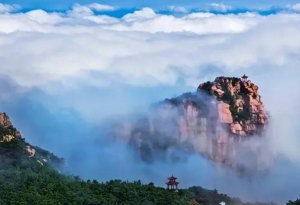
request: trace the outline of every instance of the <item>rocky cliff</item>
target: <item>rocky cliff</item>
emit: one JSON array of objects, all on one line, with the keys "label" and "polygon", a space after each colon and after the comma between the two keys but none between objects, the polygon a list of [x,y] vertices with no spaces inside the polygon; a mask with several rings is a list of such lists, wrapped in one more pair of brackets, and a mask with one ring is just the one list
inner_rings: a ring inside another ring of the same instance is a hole
[{"label": "rocky cliff", "polygon": [[[218,77],[213,81],[200,84],[196,92],[184,94],[175,98],[167,99],[150,107],[149,114],[121,122],[114,128],[114,135],[116,139],[125,141],[129,143],[139,151],[141,157],[144,161],[151,162],[157,159],[165,159],[170,156],[174,161],[179,160],[185,155],[181,152],[196,152],[213,161],[236,168],[242,169],[242,162],[246,160],[249,155],[254,156],[259,150],[254,151],[246,157],[241,153],[245,153],[245,145],[249,139],[262,137],[268,123],[268,118],[259,94],[258,93],[258,86],[254,84],[244,75],[242,78],[222,77]],[[254,157],[255,164],[251,164],[252,168],[262,166],[258,157]]]},{"label": "rocky cliff", "polygon": [[207,82],[199,85],[198,90],[200,91],[204,91],[214,96],[219,102],[217,107],[218,111],[219,121],[225,124],[230,124],[230,130],[232,134],[236,134],[244,136],[261,133],[267,122],[268,118],[263,105],[260,95],[258,93],[258,86],[254,84],[249,80],[245,80],[247,76],[243,75],[244,79],[220,77],[216,78],[214,82]]},{"label": "rocky cliff", "polygon": [[33,146],[26,142],[24,138],[22,138],[21,134],[13,125],[9,117],[6,113],[0,112],[0,168],[8,168],[12,166],[26,167],[26,164],[34,162],[39,164],[43,166],[47,165],[51,166],[55,168],[59,171],[64,172],[66,171],[65,163],[63,158],[59,158],[47,151],[35,146]]}]

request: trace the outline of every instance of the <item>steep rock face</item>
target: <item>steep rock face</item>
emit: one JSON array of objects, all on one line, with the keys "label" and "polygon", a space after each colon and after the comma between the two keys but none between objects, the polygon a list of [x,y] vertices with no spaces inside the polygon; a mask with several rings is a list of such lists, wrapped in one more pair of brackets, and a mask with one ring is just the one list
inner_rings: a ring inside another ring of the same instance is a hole
[{"label": "steep rock face", "polygon": [[7,117],[6,113],[4,113],[0,112],[0,125],[7,127],[11,125],[12,125],[10,120],[8,116]]},{"label": "steep rock face", "polygon": [[[258,86],[245,78],[218,77],[212,82],[201,83],[195,93],[186,93],[173,99],[167,99],[152,106],[147,115],[114,125],[114,135],[116,139],[121,139],[133,145],[139,152],[142,159],[148,162],[151,162],[156,159],[164,159],[170,156],[174,161],[179,160],[182,155],[178,150],[186,152],[197,152],[210,160],[236,168],[243,167],[240,162],[248,159],[242,157],[242,152],[246,152],[242,144],[249,139],[254,138],[258,138],[264,133],[268,120],[260,95],[258,93]],[[262,166],[257,156],[252,167],[253,168]],[[255,155],[255,152],[249,155]]]},{"label": "steep rock face", "polygon": [[29,160],[29,158],[37,163],[43,165],[47,164],[55,168],[59,171],[64,172],[66,171],[65,163],[63,158],[59,158],[52,154],[47,151],[35,146],[33,146],[28,143],[21,137],[21,133],[14,127],[8,115],[5,113],[0,112],[0,163],[1,167],[0,168],[4,168],[12,166],[23,166],[25,162]]},{"label": "steep rock face", "polygon": [[249,80],[248,81],[244,74],[243,79],[235,78],[217,77],[214,82],[208,82],[199,85],[198,90],[202,90],[207,92],[213,95],[218,101],[218,109],[219,121],[225,124],[229,124],[231,133],[236,134],[243,136],[246,136],[254,134],[260,134],[263,129],[267,123],[268,118],[266,113],[262,102],[258,93],[258,87]]},{"label": "steep rock face", "polygon": [[15,138],[17,139],[21,138],[21,132],[14,128],[8,115],[5,113],[0,112],[0,141],[4,142],[2,141],[8,142]]}]

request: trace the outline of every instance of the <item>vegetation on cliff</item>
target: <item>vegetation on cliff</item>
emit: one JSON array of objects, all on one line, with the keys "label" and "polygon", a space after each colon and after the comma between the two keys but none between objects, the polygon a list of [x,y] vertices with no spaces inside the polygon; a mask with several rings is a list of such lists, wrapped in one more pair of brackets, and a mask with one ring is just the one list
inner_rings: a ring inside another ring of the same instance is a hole
[{"label": "vegetation on cliff", "polygon": [[63,158],[60,158],[51,153],[36,146],[33,146],[26,142],[24,138],[20,137],[16,137],[11,131],[17,130],[11,125],[6,127],[0,124],[0,168],[5,169],[14,168],[20,170],[26,169],[37,163],[43,166],[48,166],[56,169],[61,172],[67,172],[66,168],[65,163]]},{"label": "vegetation on cliff", "polygon": [[[230,105],[230,109],[233,119],[234,123],[236,121],[244,121],[250,120],[251,117],[250,112],[249,106],[245,105],[243,110],[239,112],[238,108],[236,105],[236,101],[239,99],[245,99],[249,93],[247,89],[245,88],[244,84],[239,78],[233,77],[218,77],[214,82],[208,81],[205,83],[201,84],[198,88],[198,90],[204,91],[209,94],[213,94],[217,97],[215,98],[219,101],[222,101]],[[239,87],[238,91],[234,93],[231,92],[230,88],[236,88],[234,87]],[[212,89],[214,85],[216,85],[217,84],[216,89]],[[253,93],[254,98],[256,98],[257,94]],[[219,91],[224,91],[220,93]]]},{"label": "vegetation on cliff", "polygon": [[300,205],[300,199],[298,199],[294,201],[289,200],[286,205]]}]

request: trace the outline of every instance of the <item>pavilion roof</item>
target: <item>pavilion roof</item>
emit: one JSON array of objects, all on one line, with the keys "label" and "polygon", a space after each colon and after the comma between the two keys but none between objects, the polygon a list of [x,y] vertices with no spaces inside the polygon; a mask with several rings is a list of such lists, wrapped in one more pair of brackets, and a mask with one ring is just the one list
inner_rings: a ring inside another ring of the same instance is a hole
[{"label": "pavilion roof", "polygon": [[172,175],[173,176],[167,178],[170,180],[176,180],[177,178]]},{"label": "pavilion roof", "polygon": [[249,77],[244,74],[241,78],[246,79]]}]

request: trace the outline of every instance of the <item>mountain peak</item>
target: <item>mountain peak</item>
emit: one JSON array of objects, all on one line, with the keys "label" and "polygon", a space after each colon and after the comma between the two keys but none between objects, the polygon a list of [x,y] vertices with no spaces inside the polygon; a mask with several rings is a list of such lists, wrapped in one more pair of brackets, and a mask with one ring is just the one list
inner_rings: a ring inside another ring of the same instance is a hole
[{"label": "mountain peak", "polygon": [[262,129],[267,122],[268,118],[263,104],[261,100],[261,97],[258,92],[259,87],[250,81],[245,74],[241,78],[229,77],[225,77],[221,76],[216,78],[213,82],[208,82],[200,84],[197,91],[204,91],[214,96],[218,101],[222,101],[218,105],[219,119],[221,123],[226,123],[230,124],[230,129],[233,134],[239,134],[243,136],[251,134],[258,134]]},{"label": "mountain peak", "polygon": [[[249,81],[247,76],[245,75],[240,78],[234,77],[226,77],[222,76],[215,78],[213,82],[208,81],[199,85],[196,92],[186,93],[174,98],[164,100],[152,106],[148,115],[130,121],[122,122],[117,126],[113,126],[115,131],[114,135],[116,139],[120,139],[127,142],[137,149],[142,160],[149,162],[165,159],[169,157],[174,161],[182,160],[182,152],[178,152],[178,148],[190,152],[195,152],[215,162],[241,170],[261,166],[258,156],[254,159],[255,165],[245,168],[243,163],[241,163],[240,158],[242,154],[251,151],[247,140],[257,136],[262,136],[267,126],[268,119],[260,96],[258,93],[258,86]],[[256,156],[256,152],[251,156]],[[268,164],[264,163],[267,168]]]}]

